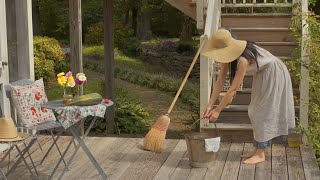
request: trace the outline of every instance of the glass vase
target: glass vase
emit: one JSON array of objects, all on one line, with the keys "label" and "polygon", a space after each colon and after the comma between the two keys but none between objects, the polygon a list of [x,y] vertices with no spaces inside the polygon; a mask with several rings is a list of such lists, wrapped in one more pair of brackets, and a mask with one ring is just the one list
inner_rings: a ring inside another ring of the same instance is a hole
[{"label": "glass vase", "polygon": [[67,103],[68,102],[72,100],[73,98],[72,89],[70,88],[66,88],[68,87],[64,88],[63,100],[63,104],[66,105]]}]

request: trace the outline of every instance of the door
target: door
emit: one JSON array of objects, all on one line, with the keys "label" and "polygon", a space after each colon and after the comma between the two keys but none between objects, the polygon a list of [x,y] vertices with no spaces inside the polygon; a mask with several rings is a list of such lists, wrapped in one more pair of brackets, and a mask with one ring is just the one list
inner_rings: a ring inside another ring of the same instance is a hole
[{"label": "door", "polygon": [[0,115],[3,116],[9,117],[10,115],[10,108],[9,101],[6,97],[4,86],[8,84],[9,82],[9,76],[8,59],[7,38],[6,14],[5,4],[5,0],[0,0],[0,104],[1,108]]}]

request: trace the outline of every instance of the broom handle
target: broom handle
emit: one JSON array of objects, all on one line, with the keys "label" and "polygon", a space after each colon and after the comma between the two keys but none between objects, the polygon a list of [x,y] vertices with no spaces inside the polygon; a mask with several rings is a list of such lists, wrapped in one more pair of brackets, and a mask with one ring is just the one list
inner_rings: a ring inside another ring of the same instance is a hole
[{"label": "broom handle", "polygon": [[198,58],[198,56],[199,56],[202,49],[207,40],[207,36],[206,35],[198,50],[187,73],[183,80],[182,84],[181,84],[179,89],[175,96],[175,97],[167,113],[167,115],[170,114],[180,94],[184,86],[185,85],[188,78]]}]

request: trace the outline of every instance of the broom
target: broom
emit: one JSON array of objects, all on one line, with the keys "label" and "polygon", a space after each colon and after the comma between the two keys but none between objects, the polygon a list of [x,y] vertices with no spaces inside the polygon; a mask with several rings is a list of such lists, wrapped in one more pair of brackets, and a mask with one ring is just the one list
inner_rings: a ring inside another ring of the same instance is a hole
[{"label": "broom", "polygon": [[175,96],[175,97],[167,113],[167,114],[160,116],[152,126],[150,131],[149,131],[145,137],[144,142],[144,149],[147,150],[155,152],[162,152],[164,148],[164,144],[166,133],[167,130],[170,123],[170,119],[169,115],[171,112],[188,78],[194,66],[207,39],[207,36],[204,36],[203,42],[201,44],[192,62],[186,75],[183,80],[182,84],[181,84],[179,89]]}]

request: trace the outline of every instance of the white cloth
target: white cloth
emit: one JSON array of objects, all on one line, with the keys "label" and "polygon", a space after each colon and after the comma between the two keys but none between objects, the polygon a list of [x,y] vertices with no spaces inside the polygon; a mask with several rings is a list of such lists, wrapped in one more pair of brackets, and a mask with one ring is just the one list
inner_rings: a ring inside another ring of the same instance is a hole
[{"label": "white cloth", "polygon": [[220,137],[216,137],[216,138],[205,139],[205,146],[206,152],[217,152],[219,150],[220,146],[220,139],[221,141]]}]

